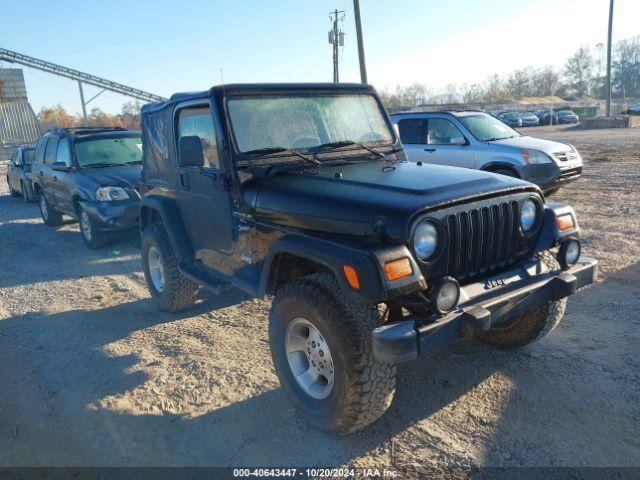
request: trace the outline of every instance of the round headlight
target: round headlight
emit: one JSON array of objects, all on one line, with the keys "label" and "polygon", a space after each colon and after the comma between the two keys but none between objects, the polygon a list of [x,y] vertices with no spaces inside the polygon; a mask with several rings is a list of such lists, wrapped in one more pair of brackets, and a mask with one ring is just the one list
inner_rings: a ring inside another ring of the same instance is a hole
[{"label": "round headlight", "polygon": [[523,231],[528,232],[532,229],[536,222],[537,216],[537,208],[536,203],[531,199],[527,199],[522,205],[520,216],[521,224]]},{"label": "round headlight", "polygon": [[444,314],[454,309],[458,304],[460,296],[460,287],[457,281],[451,277],[444,277],[437,282],[433,287],[430,293],[430,299],[433,306],[434,306],[438,313]]},{"label": "round headlight", "polygon": [[437,229],[434,224],[428,221],[423,221],[415,229],[413,241],[414,249],[417,256],[422,260],[426,260],[432,256],[436,251],[438,239]]}]

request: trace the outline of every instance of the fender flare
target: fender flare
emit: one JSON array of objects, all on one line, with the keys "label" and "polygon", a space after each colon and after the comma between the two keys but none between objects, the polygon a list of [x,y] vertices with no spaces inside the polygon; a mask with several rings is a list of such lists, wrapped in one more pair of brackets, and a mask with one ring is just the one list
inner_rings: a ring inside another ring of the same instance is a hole
[{"label": "fender flare", "polygon": [[[264,260],[259,283],[258,296],[262,297],[267,294],[273,294],[280,266],[279,262],[283,254],[293,255],[321,265],[331,271],[343,289],[369,302],[379,301],[384,295],[379,273],[374,256],[367,252],[314,237],[298,234],[288,234],[281,237],[272,244]],[[352,266],[357,272],[360,285],[359,289],[354,289],[350,286],[343,270],[343,265]]]},{"label": "fender flare", "polygon": [[[559,202],[549,202],[544,205],[542,224],[539,231],[537,240],[534,247],[534,253],[550,249],[556,246],[568,237],[580,237],[580,230],[575,212],[573,208]],[[574,224],[574,228],[568,230],[560,231],[557,224],[557,216],[569,214],[573,217]]]},{"label": "fender flare", "polygon": [[188,236],[178,207],[175,201],[158,195],[151,195],[142,198],[140,205],[140,228],[142,233],[148,222],[148,211],[154,211],[159,215],[164,225],[176,255],[182,261],[192,261],[194,257],[194,251],[193,246]]}]

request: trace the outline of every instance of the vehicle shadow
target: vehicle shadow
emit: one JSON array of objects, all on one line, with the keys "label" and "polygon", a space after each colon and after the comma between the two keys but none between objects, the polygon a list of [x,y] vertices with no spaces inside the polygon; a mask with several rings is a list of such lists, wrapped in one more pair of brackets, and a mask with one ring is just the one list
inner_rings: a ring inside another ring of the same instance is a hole
[{"label": "vehicle shadow", "polygon": [[[0,253],[0,261],[4,267],[0,271],[0,286],[5,287],[49,281],[71,279],[96,275],[109,275],[126,273],[141,270],[139,255],[139,243],[137,231],[125,232],[119,236],[115,236],[107,247],[93,250],[86,247],[76,227],[71,230],[65,223],[60,227],[52,228],[38,222],[9,222],[0,225],[0,238],[2,242],[2,249]],[[60,268],[64,265],[71,265],[70,258],[74,268]]]},{"label": "vehicle shadow", "polygon": [[[0,194],[0,223],[19,220],[26,220],[40,218],[40,213],[36,202],[27,204],[19,197],[13,197],[7,193]],[[4,182],[3,177],[0,177],[0,182]]]},{"label": "vehicle shadow", "polygon": [[[397,398],[390,410],[382,419],[355,436],[338,437],[318,430],[297,414],[281,388],[273,388],[275,376],[255,393],[221,407],[204,407],[197,417],[175,414],[163,409],[134,414],[104,405],[105,399],[135,396],[134,391],[151,380],[146,372],[147,366],[136,353],[115,355],[105,346],[125,339],[139,331],[222,309],[246,299],[241,293],[231,291],[219,296],[208,297],[194,308],[180,314],[159,313],[149,300],[139,300],[98,310],[76,310],[51,314],[36,312],[4,320],[0,324],[0,339],[15,339],[19,344],[19,350],[7,345],[3,347],[0,383],[7,386],[6,396],[0,399],[0,412],[10,413],[12,419],[4,419],[21,431],[29,429],[16,419],[32,418],[34,410],[50,409],[55,413],[39,420],[44,431],[37,444],[21,438],[0,441],[0,465],[18,460],[47,465],[259,465],[341,465],[388,444],[389,440],[417,422],[436,413],[476,386],[493,373],[495,366],[490,360],[490,350],[481,345],[469,344],[435,355],[427,356],[400,370]],[[43,397],[35,400],[45,404],[34,409],[33,403],[21,398],[21,389],[8,379],[6,369],[25,367],[30,372],[24,375],[37,381],[45,391]],[[250,351],[249,344],[237,344],[238,359],[224,359],[225,363],[242,362],[240,355]],[[169,341],[156,360],[175,355]],[[224,382],[215,396],[226,397]],[[75,442],[60,450],[71,435]],[[212,349],[216,348],[218,338],[211,338]],[[271,365],[271,359],[265,354],[264,361]]]}]

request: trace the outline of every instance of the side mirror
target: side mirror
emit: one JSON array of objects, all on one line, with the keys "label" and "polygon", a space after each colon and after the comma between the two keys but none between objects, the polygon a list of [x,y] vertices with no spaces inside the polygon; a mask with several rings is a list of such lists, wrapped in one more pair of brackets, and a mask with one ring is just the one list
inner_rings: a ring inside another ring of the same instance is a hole
[{"label": "side mirror", "polygon": [[467,141],[464,137],[460,136],[461,137],[455,137],[451,138],[450,143],[452,145],[461,146],[465,146],[467,145]]},{"label": "side mirror", "polygon": [[54,162],[51,164],[51,168],[55,171],[59,171],[64,172],[69,171],[70,168],[66,163],[62,162]]},{"label": "side mirror", "polygon": [[180,166],[194,166],[196,167],[204,165],[204,155],[200,137],[196,136],[184,136],[179,139]]}]

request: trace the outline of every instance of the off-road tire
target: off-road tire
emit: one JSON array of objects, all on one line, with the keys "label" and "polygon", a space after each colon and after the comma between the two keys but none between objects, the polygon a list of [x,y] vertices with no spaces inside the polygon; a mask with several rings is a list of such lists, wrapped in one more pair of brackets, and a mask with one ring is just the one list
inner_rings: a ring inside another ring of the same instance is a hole
[{"label": "off-road tire", "polygon": [[44,223],[48,226],[57,226],[61,224],[63,219],[63,214],[51,207],[49,202],[43,192],[39,190],[38,194],[38,198],[41,215]]},{"label": "off-road tire", "polygon": [[[160,223],[152,223],[143,230],[141,245],[143,270],[147,286],[153,299],[159,306],[161,310],[168,312],[175,312],[187,309],[195,303],[199,285],[186,277],[179,271],[179,261],[174,252],[173,247],[164,226]],[[148,262],[148,250],[152,245],[160,252],[164,275],[164,288],[161,293],[155,288],[150,276]]]},{"label": "off-road tire", "polygon": [[9,177],[7,175],[6,179],[9,191],[9,194],[14,197],[15,197],[19,196],[19,192],[15,191],[12,185],[11,184]]},{"label": "off-road tire", "polygon": [[[559,324],[564,315],[567,299],[565,298],[557,301],[552,301],[516,316],[492,328],[487,332],[477,336],[481,340],[495,346],[503,348],[514,348],[524,346],[545,336]],[[550,270],[558,272],[561,268],[555,256],[549,251],[545,251],[536,255]]]},{"label": "off-road tire", "polygon": [[80,233],[84,243],[88,248],[95,249],[106,247],[110,242],[110,237],[108,233],[97,231],[95,221],[88,214],[88,223],[87,228],[89,228],[89,232],[86,232],[82,217],[83,213],[83,209],[82,206],[77,206],[77,213],[79,221]]},{"label": "off-road tire", "polygon": [[[332,275],[323,273],[307,276],[285,285],[278,290],[270,310],[269,331],[272,357],[276,372],[285,391],[299,411],[320,428],[342,435],[360,430],[380,417],[390,407],[395,391],[396,366],[381,362],[374,358],[372,350],[372,330],[383,323],[375,305],[362,303],[346,296]],[[320,331],[331,353],[334,369],[334,383],[332,391],[327,397],[320,400],[313,398],[301,389],[288,363],[285,342],[285,337],[288,326],[295,318],[304,318]]]}]

